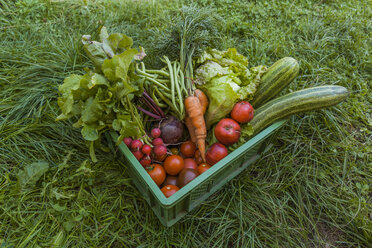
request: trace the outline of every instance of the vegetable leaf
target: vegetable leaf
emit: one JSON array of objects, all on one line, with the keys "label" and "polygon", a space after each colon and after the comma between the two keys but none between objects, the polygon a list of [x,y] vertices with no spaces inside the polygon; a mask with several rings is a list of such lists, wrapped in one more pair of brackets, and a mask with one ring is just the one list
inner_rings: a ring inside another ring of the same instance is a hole
[{"label": "vegetable leaf", "polygon": [[27,187],[33,187],[45,172],[49,170],[49,163],[44,161],[39,161],[41,162],[35,162],[31,164],[25,166],[25,168],[18,173],[17,176],[18,181],[21,188],[23,190]]},{"label": "vegetable leaf", "polygon": [[143,48],[140,49],[140,54],[137,49],[131,48],[133,41],[131,38],[119,33],[108,35],[107,31],[103,26],[100,31],[100,42],[96,41],[91,41],[89,35],[85,35],[82,40],[88,56],[96,66],[97,72],[89,71],[83,75],[77,75],[73,74],[64,79],[64,83],[59,86],[60,97],[58,99],[58,105],[62,112],[55,120],[64,120],[75,117],[79,120],[73,124],[74,127],[81,128],[81,133],[88,146],[92,161],[96,162],[95,149],[100,143],[100,135],[104,129],[113,129],[120,132],[121,137],[131,136],[137,138],[145,134],[141,121],[141,116],[135,111],[128,111],[134,109],[132,101],[135,95],[140,95],[143,91],[143,80],[139,80],[137,76],[134,72],[135,67],[132,63],[146,55]]},{"label": "vegetable leaf", "polygon": [[82,129],[81,130],[82,135],[84,139],[90,141],[94,141],[98,139],[99,138],[98,131],[97,129],[93,127],[88,125],[84,125]]},{"label": "vegetable leaf", "polygon": [[230,84],[223,80],[217,80],[220,78],[216,78],[216,80],[213,80],[208,83],[201,86],[200,87],[203,91],[209,98],[209,106],[205,116],[206,124],[208,128],[213,124],[217,122],[225,116],[231,111],[232,107],[239,98],[239,96],[233,89]]},{"label": "vegetable leaf", "polygon": [[111,59],[105,60],[102,66],[102,70],[107,79],[111,81],[116,82],[120,80],[127,81],[127,75],[129,67],[134,57],[138,52],[137,49],[132,48],[132,49],[127,50],[121,54],[120,55],[116,55]]},{"label": "vegetable leaf", "polygon": [[266,66],[259,66],[248,69],[248,59],[237,52],[236,48],[231,48],[225,51],[219,51],[215,49],[207,49],[196,61],[197,68],[195,71],[196,81],[197,87],[203,90],[208,97],[210,101],[208,109],[206,113],[206,121],[207,127],[209,127],[230,113],[235,103],[241,100],[251,100],[260,82],[262,75],[266,70]]},{"label": "vegetable leaf", "polygon": [[240,137],[238,142],[228,147],[230,148],[227,148],[231,151],[235,150],[236,149],[248,141],[253,135],[254,131],[252,125],[249,123],[245,123],[247,124],[242,124],[241,127],[240,133]]}]

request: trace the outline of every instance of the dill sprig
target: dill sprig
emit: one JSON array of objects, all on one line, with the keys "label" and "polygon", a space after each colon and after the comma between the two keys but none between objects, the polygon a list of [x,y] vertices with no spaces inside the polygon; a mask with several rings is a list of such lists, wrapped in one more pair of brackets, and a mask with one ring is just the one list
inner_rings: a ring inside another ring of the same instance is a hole
[{"label": "dill sprig", "polygon": [[206,47],[216,47],[220,39],[220,31],[224,21],[213,8],[202,8],[192,5],[190,6],[184,6],[178,10],[175,10],[170,12],[166,21],[165,29],[159,30],[160,29],[153,30],[152,44],[154,45],[153,50],[160,55],[167,55],[172,60],[179,59],[183,71],[188,82],[192,77],[192,58],[199,55],[204,51]]}]

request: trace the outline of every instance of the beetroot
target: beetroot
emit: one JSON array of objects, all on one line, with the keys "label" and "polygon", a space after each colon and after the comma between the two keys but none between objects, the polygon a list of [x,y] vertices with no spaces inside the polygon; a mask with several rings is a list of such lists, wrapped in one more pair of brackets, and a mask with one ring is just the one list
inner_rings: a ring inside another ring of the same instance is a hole
[{"label": "beetroot", "polygon": [[183,124],[176,117],[172,116],[167,116],[167,118],[166,119],[161,121],[160,125],[161,133],[161,137],[166,144],[175,144],[181,141],[182,136],[183,132]]}]

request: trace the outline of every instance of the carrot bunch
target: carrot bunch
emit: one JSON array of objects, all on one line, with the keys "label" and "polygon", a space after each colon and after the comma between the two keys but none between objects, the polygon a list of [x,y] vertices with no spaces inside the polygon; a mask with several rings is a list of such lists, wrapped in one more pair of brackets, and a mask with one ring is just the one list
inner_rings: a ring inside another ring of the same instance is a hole
[{"label": "carrot bunch", "polygon": [[184,103],[186,111],[185,123],[189,131],[190,135],[192,141],[197,144],[203,160],[205,163],[205,141],[207,134],[206,123],[205,125],[204,114],[208,105],[208,98],[201,90],[197,89],[191,94],[185,98]]}]

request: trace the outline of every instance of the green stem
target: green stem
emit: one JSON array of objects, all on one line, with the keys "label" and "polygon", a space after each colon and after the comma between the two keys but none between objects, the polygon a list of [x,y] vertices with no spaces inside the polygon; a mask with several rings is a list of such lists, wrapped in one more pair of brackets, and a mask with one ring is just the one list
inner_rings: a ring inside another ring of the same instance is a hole
[{"label": "green stem", "polygon": [[158,74],[166,77],[169,77],[169,73],[165,72],[167,71],[159,70],[150,70],[146,69],[145,72],[148,73]]},{"label": "green stem", "polygon": [[171,96],[172,102],[174,106],[177,110],[177,112],[179,112],[176,104],[175,97],[175,87],[174,76],[172,67],[171,63],[168,58],[169,57],[164,56],[164,58],[168,66],[169,74],[170,74],[171,88]]},{"label": "green stem", "polygon": [[[174,73],[175,83],[178,96],[179,107],[180,111],[180,117],[182,117],[183,116],[184,112],[183,98],[182,95],[180,88],[178,77],[180,69],[177,65],[177,62],[174,63],[174,69],[173,67]],[[182,119],[184,118],[180,118]]]},{"label": "green stem", "polygon": [[164,102],[172,109],[177,113],[179,113],[178,109],[176,109],[174,105],[157,89],[159,88],[155,88],[155,89],[157,93]]},{"label": "green stem", "polygon": [[150,81],[154,83],[158,86],[162,88],[163,88],[163,89],[168,91],[170,89],[164,85],[156,80],[152,78],[148,77],[145,77],[145,79]]},{"label": "green stem", "polygon": [[138,72],[139,76],[153,78],[157,78],[158,75],[155,75],[146,73],[138,68],[137,70],[136,68],[136,72]]},{"label": "green stem", "polygon": [[154,89],[151,93],[151,95],[153,99],[158,106],[162,108],[166,108],[168,106],[166,104],[160,103],[156,96],[155,95],[155,91]]},{"label": "green stem", "polygon": [[185,81],[184,72],[183,74],[182,70],[181,68],[180,73],[181,89],[183,92],[184,90],[186,97],[188,94],[188,93],[185,86]]}]

